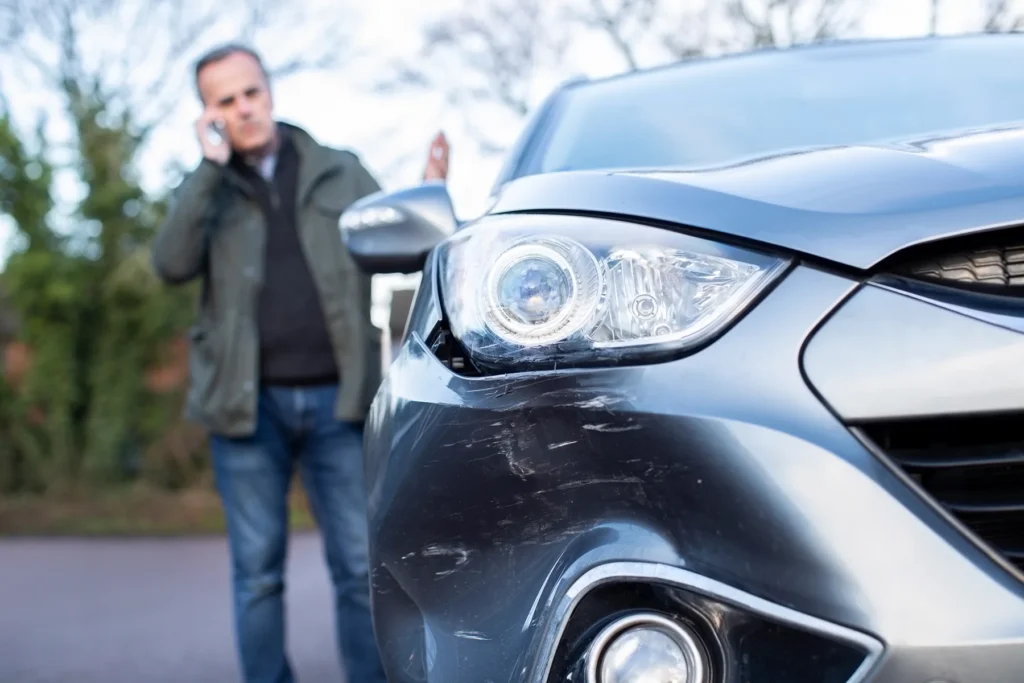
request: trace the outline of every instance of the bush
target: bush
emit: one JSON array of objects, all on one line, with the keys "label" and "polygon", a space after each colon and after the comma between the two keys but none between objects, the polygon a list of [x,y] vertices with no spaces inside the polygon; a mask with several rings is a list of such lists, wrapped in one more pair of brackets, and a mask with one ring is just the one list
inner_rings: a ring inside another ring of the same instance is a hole
[{"label": "bush", "polygon": [[79,146],[78,172],[88,188],[76,214],[75,230],[58,232],[51,224],[53,170],[47,162],[45,138],[39,133],[31,145],[18,136],[7,115],[0,117],[0,212],[15,220],[20,244],[1,275],[7,313],[17,319],[16,336],[32,356],[27,372],[14,384],[5,383],[0,395],[0,491],[36,493],[81,486],[102,487],[123,485],[143,478],[175,489],[202,480],[206,458],[199,432],[179,423],[184,384],[148,387],[149,371],[167,362],[168,353],[185,330],[191,316],[193,288],[165,288],[151,269],[146,246],[161,222],[166,204],[146,197],[138,185],[133,168],[138,142],[126,117],[111,117],[102,98],[70,89],[67,94]]}]

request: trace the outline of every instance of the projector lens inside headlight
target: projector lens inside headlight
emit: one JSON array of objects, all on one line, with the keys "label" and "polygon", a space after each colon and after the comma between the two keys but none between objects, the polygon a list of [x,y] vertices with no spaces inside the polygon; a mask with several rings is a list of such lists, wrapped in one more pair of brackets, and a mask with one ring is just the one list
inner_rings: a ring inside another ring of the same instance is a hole
[{"label": "projector lens inside headlight", "polygon": [[512,247],[500,255],[490,269],[487,285],[488,302],[484,312],[487,324],[494,333],[510,342],[526,345],[541,344],[569,336],[590,319],[601,292],[598,265],[592,254],[582,245],[566,239],[545,239],[525,242]]},{"label": "projector lens inside headlight", "polygon": [[787,262],[776,257],[662,229],[616,221],[582,217],[522,215],[491,217],[453,237],[441,250],[442,293],[452,330],[478,364],[495,368],[547,366],[620,360],[634,354],[685,349],[705,342],[743,311],[760,291],[784,271]]}]

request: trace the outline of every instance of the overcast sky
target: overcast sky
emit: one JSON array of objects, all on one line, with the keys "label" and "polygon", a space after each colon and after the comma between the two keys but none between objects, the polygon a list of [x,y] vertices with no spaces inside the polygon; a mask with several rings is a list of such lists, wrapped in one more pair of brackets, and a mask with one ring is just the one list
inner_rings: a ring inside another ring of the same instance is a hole
[{"label": "overcast sky", "polygon": [[[445,129],[452,145],[452,164],[449,185],[459,215],[470,215],[483,204],[500,159],[482,156],[463,126],[467,113],[453,110],[439,93],[415,92],[385,97],[368,92],[372,74],[359,79],[343,71],[294,77],[276,85],[275,99],[279,117],[300,124],[325,143],[347,147],[357,151],[389,190],[415,183],[421,171],[429,140],[436,130]],[[365,50],[373,54],[378,63],[415,54],[424,24],[457,4],[459,0],[381,0],[360,4],[352,23]],[[182,94],[186,103],[178,117],[157,136],[144,158],[143,171],[146,186],[158,190],[163,182],[162,165],[170,158],[179,158],[191,166],[199,159],[191,122],[200,111],[191,90]],[[864,0],[873,4],[863,23],[864,35],[889,38],[927,33],[930,0]],[[606,75],[622,67],[616,55],[597,44],[575,43],[570,53],[572,70],[594,76]],[[940,32],[953,33],[976,29],[978,0],[946,0]],[[474,111],[474,126],[496,129],[495,139],[511,140],[518,128],[506,119],[495,119]],[[33,100],[31,92],[7,92],[9,100],[26,103],[19,114],[25,117]],[[10,226],[0,225],[0,265],[7,257]],[[328,12],[338,12],[338,3],[327,0],[303,0]],[[404,164],[391,168],[400,155],[413,153],[413,157]],[[62,185],[64,196],[73,195],[75,189]],[[109,40],[120,40],[120,35],[111,35]],[[4,84],[11,91],[10,78]],[[541,83],[541,91],[550,85]]]}]

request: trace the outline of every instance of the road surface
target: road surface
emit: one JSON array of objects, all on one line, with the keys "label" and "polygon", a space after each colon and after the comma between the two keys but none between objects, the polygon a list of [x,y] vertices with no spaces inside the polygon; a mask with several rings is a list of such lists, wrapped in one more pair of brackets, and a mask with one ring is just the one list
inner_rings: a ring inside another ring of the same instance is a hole
[{"label": "road surface", "polygon": [[[109,683],[116,681],[140,683],[235,683],[240,680],[234,651],[229,588],[229,567],[225,539],[215,537],[195,539],[82,540],[0,540],[0,683]],[[306,534],[292,536],[286,586],[289,647],[299,683],[340,683],[343,679],[335,651],[331,595],[318,537]]]}]

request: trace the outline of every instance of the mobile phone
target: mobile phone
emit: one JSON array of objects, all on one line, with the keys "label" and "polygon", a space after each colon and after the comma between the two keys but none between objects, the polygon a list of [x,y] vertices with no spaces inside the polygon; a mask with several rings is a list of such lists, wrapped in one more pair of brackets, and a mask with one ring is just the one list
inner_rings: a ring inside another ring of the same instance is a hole
[{"label": "mobile phone", "polygon": [[219,146],[225,142],[224,132],[225,126],[222,121],[213,121],[206,128],[206,135],[211,144]]}]

